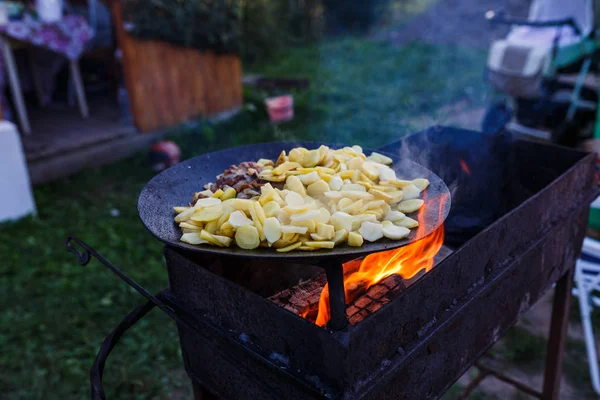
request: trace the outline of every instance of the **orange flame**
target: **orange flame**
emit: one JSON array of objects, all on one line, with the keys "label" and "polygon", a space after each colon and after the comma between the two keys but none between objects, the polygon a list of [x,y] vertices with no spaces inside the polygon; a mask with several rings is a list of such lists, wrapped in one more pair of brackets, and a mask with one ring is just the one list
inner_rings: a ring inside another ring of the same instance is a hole
[{"label": "orange flame", "polygon": [[465,161],[461,159],[459,159],[459,162],[462,169],[467,175],[471,175],[470,169],[469,168]]},{"label": "orange flame", "polygon": [[[444,227],[442,225],[428,236],[406,246],[393,250],[372,254],[361,260],[352,261],[344,264],[344,283],[346,302],[351,303],[355,297],[363,293],[371,287],[387,277],[394,274],[400,275],[405,279],[410,279],[422,270],[428,271],[433,267],[434,259],[442,246],[444,237]],[[318,313],[315,323],[320,326],[325,326],[330,318],[328,285],[324,286],[319,300]],[[427,201],[418,216],[419,226],[418,235],[424,227],[424,209],[430,206],[437,206],[431,203],[439,201],[440,214],[439,218],[443,218],[442,212],[444,203],[448,200],[446,195],[440,198]],[[301,316],[306,317],[311,313],[307,312]]]}]

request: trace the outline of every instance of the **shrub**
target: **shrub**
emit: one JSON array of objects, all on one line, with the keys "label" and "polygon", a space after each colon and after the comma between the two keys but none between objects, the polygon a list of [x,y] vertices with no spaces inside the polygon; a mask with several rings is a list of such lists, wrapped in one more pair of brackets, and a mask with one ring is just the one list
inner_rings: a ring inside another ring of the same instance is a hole
[{"label": "shrub", "polygon": [[197,48],[201,50],[211,50],[216,52],[235,53],[240,51],[240,15],[239,0],[188,0],[184,1],[172,0],[154,0],[150,2],[146,0],[123,0],[123,14],[124,20],[133,23],[129,33],[139,38],[162,40],[178,45]]},{"label": "shrub", "polygon": [[384,8],[388,2],[387,0],[364,0],[358,1],[336,0],[322,0],[323,4],[325,21],[327,31],[334,34],[350,32],[356,32],[361,33],[365,32],[376,22],[377,16]]}]

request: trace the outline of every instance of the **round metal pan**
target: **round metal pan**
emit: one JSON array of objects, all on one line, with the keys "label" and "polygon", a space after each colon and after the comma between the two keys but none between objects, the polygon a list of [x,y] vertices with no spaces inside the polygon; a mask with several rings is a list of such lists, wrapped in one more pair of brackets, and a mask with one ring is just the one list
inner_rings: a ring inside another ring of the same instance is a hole
[{"label": "round metal pan", "polygon": [[[423,195],[426,200],[423,218],[424,224],[418,229],[413,229],[406,239],[398,241],[383,239],[373,243],[365,242],[362,247],[352,247],[344,245],[330,249],[325,249],[314,251],[294,251],[280,254],[271,248],[259,248],[252,250],[241,249],[234,245],[228,248],[222,248],[205,245],[193,246],[180,241],[181,231],[174,221],[173,206],[185,206],[190,202],[194,192],[203,190],[203,185],[215,181],[216,177],[231,165],[246,161],[255,161],[261,158],[276,159],[282,150],[288,151],[295,147],[317,148],[323,143],[291,142],[276,142],[244,146],[206,154],[187,160],[164,171],[153,178],[142,190],[138,200],[138,212],[143,223],[153,236],[170,246],[182,249],[188,252],[211,254],[221,256],[253,258],[278,258],[295,259],[313,263],[320,261],[357,258],[371,253],[394,249],[416,241],[430,234],[444,222],[450,210],[450,194],[448,188],[439,177],[424,167],[409,160],[401,160],[390,154],[386,154],[395,161],[392,166],[400,179],[429,178],[430,184]],[[343,147],[338,145],[327,145],[332,148]],[[373,151],[365,149],[367,155]]]}]

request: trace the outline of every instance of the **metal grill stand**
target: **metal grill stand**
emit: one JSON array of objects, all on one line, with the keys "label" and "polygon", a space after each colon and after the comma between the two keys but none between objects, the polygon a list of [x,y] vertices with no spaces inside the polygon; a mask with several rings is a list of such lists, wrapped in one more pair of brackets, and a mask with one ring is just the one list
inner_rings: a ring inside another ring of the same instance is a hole
[{"label": "metal grill stand", "polygon": [[[92,370],[92,398],[104,399],[101,381],[105,360],[121,335],[156,305],[177,322],[186,371],[194,383],[196,398],[251,399],[363,399],[437,399],[469,368],[557,281],[543,392],[535,394],[545,400],[558,399],[573,270],[585,233],[590,202],[599,194],[594,180],[596,156],[560,148],[521,141],[510,143],[508,152],[497,148],[499,139],[472,132],[436,127],[387,147],[383,151],[400,153],[402,148],[409,148],[416,159],[448,182],[459,182],[453,193],[453,208],[446,224],[446,241],[463,243],[421,278],[408,282],[400,295],[354,326],[346,321],[341,263],[324,265],[330,285],[332,317],[329,329],[321,328],[266,299],[272,294],[258,287],[270,279],[259,279],[268,266],[245,264],[242,260],[201,257],[168,247],[164,248],[171,288],[154,297],[84,243],[72,237],[86,252],[80,253],[68,242],[68,246],[85,265],[93,255],[150,301],[132,312],[104,342]],[[456,160],[470,158],[473,173],[487,173],[485,177],[468,181],[456,179]],[[268,271],[278,277],[290,273],[299,274],[299,268],[280,264]],[[480,363],[483,379],[493,372]],[[473,148],[490,150],[474,157]],[[420,154],[418,150],[427,148],[430,154]]]}]

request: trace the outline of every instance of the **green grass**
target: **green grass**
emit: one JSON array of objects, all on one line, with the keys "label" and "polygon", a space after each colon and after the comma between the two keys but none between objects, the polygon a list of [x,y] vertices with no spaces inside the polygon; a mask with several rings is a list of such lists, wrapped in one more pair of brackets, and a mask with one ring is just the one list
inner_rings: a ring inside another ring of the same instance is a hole
[{"label": "green grass", "polygon": [[425,115],[434,116],[441,107],[462,100],[476,105],[484,104],[489,92],[483,80],[483,68],[485,64],[485,52],[416,43],[400,48],[389,45],[353,39],[349,39],[289,51],[281,57],[263,65],[260,72],[267,76],[305,77],[311,79],[311,90],[295,95],[298,117],[286,126],[281,137],[309,138],[348,143],[355,142],[368,147],[376,147],[389,142],[408,132],[426,127],[416,122],[416,117]]},{"label": "green grass", "polygon": [[[0,300],[3,307],[0,319],[0,391],[5,399],[80,399],[89,397],[88,372],[101,341],[133,307],[143,301],[140,297],[96,261],[85,267],[78,266],[74,256],[65,250],[64,241],[69,234],[76,234],[122,268],[133,278],[154,292],[168,286],[160,244],[147,233],[138,219],[136,205],[138,193],[152,176],[144,155],[104,168],[88,170],[73,177],[34,188],[39,216],[0,226]],[[483,54],[462,49],[415,44],[401,49],[352,38],[289,51],[259,68],[259,72],[272,76],[298,76],[311,78],[311,90],[296,94],[296,120],[275,130],[265,119],[261,93],[247,93],[249,107],[234,119],[217,125],[202,122],[193,126],[182,126],[172,131],[172,138],[182,146],[185,158],[220,148],[249,143],[292,138],[361,144],[366,147],[375,147],[391,141],[416,128],[409,120],[424,113],[434,114],[439,107],[464,98],[475,104],[483,101],[486,87],[482,81]],[[108,361],[104,380],[110,399],[165,399],[174,388],[188,389],[188,382],[179,372],[182,367],[176,330],[172,322],[159,312],[153,312],[124,337]]]}]

